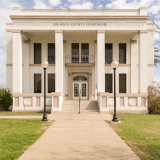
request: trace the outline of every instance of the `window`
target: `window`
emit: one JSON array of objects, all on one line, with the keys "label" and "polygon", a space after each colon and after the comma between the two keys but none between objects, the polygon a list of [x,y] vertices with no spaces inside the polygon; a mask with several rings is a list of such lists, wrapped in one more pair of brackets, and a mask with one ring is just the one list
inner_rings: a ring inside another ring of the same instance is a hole
[{"label": "window", "polygon": [[105,74],[105,92],[113,93],[112,92],[112,74]]},{"label": "window", "polygon": [[126,64],[126,43],[120,43],[119,46],[119,63],[124,64]]},{"label": "window", "polygon": [[41,74],[34,74],[34,93],[41,93]]},{"label": "window", "polygon": [[55,92],[55,74],[48,74],[48,93]]},{"label": "window", "polygon": [[110,43],[106,43],[105,46],[105,63],[107,64],[111,64],[112,60],[112,51],[113,53],[112,48],[112,44]]},{"label": "window", "polygon": [[89,56],[88,58],[89,54],[89,43],[82,43],[81,46],[81,63],[89,63]]},{"label": "window", "polygon": [[41,43],[34,43],[34,64],[41,64]]},{"label": "window", "polygon": [[48,60],[49,64],[55,64],[55,43],[48,43]]},{"label": "window", "polygon": [[119,93],[126,93],[126,74],[119,74]]},{"label": "window", "polygon": [[72,63],[79,63],[79,43],[72,43]]}]

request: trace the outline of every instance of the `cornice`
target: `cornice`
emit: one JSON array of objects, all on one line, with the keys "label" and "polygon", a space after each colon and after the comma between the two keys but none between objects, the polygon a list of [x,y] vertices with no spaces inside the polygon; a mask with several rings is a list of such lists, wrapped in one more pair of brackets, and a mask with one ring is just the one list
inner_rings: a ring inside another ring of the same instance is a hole
[{"label": "cornice", "polygon": [[28,12],[33,11],[37,12],[38,11],[53,12],[86,12],[84,11],[90,12],[94,12],[92,11],[97,12],[113,12],[117,11],[126,12],[132,12],[139,11],[139,9],[20,9],[21,8],[16,7],[16,9],[19,9],[22,11]]},{"label": "cornice", "polygon": [[147,15],[126,15],[128,16],[124,15],[107,15],[109,16],[103,15],[89,15],[91,16],[85,15],[10,15],[10,18],[13,19],[148,19],[151,17]]}]

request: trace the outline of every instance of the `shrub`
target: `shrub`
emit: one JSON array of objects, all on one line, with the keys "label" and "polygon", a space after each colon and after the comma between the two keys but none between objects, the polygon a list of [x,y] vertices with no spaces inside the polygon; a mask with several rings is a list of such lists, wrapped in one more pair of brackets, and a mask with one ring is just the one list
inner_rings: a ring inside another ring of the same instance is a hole
[{"label": "shrub", "polygon": [[12,106],[12,98],[13,100],[12,94],[10,90],[11,89],[5,88],[0,88],[0,104],[1,108],[5,109],[3,110],[8,110],[10,106],[11,104]]},{"label": "shrub", "polygon": [[152,82],[152,84],[148,86],[148,98],[147,96],[148,102],[148,113],[151,114],[160,114],[160,82],[159,80],[157,81]]}]

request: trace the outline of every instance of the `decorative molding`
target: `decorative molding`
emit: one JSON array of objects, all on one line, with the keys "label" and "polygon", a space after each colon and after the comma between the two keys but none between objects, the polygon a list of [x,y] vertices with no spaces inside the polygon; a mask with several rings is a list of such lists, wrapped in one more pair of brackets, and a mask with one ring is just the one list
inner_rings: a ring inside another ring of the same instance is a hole
[{"label": "decorative molding", "polygon": [[101,9],[103,10],[99,9],[21,9],[21,11],[29,11],[27,12],[33,11],[37,12],[38,11],[43,11],[47,12],[45,11],[50,12],[76,12],[74,11],[79,12],[87,12],[85,11],[90,12],[94,12],[92,11],[97,12],[113,12],[117,11],[120,12],[118,11],[127,12],[139,11],[139,9]]},{"label": "decorative molding", "polygon": [[20,10],[22,8],[18,7],[12,7],[12,10]]},{"label": "decorative molding", "polygon": [[110,106],[114,106],[114,98],[109,98],[108,101],[108,105]]},{"label": "decorative molding", "polygon": [[129,101],[129,105],[131,106],[135,106],[136,104],[136,99],[134,98],[130,98]]},{"label": "decorative molding", "polygon": [[47,106],[51,106],[52,105],[52,101],[51,98],[46,98],[46,104]]},{"label": "decorative molding", "polygon": [[26,106],[30,106],[32,102],[31,98],[28,98],[24,100],[24,105]]},{"label": "decorative molding", "polygon": [[91,16],[85,15],[74,15],[76,16],[68,15],[10,15],[10,17],[12,20],[15,19],[79,19],[77,18],[82,19],[147,19],[147,20],[151,17],[147,15],[123,15],[117,16],[119,15],[112,15],[114,16],[110,15],[89,15]]},{"label": "decorative molding", "polygon": [[21,33],[21,30],[19,29],[12,29],[12,33]]},{"label": "decorative molding", "polygon": [[55,33],[63,33],[63,30],[55,30]]},{"label": "decorative molding", "polygon": [[150,67],[154,67],[154,64],[149,64],[146,66]]},{"label": "decorative molding", "polygon": [[13,25],[13,23],[6,23],[6,25]]},{"label": "decorative molding", "polygon": [[137,40],[130,40],[130,43],[134,43],[137,44]]},{"label": "decorative molding", "polygon": [[[126,67],[131,66],[131,64],[118,64],[119,67]],[[105,66],[111,66],[111,64],[105,64]]]},{"label": "decorative molding", "polygon": [[154,23],[147,23],[147,25],[154,25]]},{"label": "decorative molding", "polygon": [[13,64],[6,64],[6,66],[13,66]]},{"label": "decorative molding", "polygon": [[105,30],[97,30],[97,33],[105,33]]},{"label": "decorative molding", "polygon": [[12,29],[6,29],[6,32],[12,32]]},{"label": "decorative molding", "polygon": [[66,66],[69,67],[92,67],[96,65],[93,63],[66,63]]},{"label": "decorative molding", "polygon": [[148,33],[148,30],[139,30],[138,34],[139,32],[139,34],[144,33]]},{"label": "decorative molding", "polygon": [[30,39],[26,40],[23,40],[23,43],[30,43]]},{"label": "decorative molding", "polygon": [[97,43],[97,40],[94,40],[94,43]]},{"label": "decorative molding", "polygon": [[148,29],[148,32],[155,32],[155,30],[153,29]]},{"label": "decorative molding", "polygon": [[[14,92],[12,93],[13,97],[44,97],[44,94],[42,93],[26,93]],[[53,92],[51,93],[47,93],[46,95],[47,97],[56,96],[63,96],[63,92]]]}]

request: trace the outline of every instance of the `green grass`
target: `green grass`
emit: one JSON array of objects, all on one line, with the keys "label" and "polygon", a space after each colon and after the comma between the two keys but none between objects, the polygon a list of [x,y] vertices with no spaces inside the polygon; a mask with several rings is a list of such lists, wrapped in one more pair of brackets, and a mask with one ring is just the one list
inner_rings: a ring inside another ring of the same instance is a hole
[{"label": "green grass", "polygon": [[[19,112],[5,111],[0,111],[0,116],[43,116],[43,113],[29,112]],[[48,114],[49,114],[49,113],[48,112]]]},{"label": "green grass", "polygon": [[0,119],[0,160],[11,160],[16,159],[20,156],[21,156],[24,151],[37,140],[52,123],[54,121],[50,122],[42,122],[38,119]]},{"label": "green grass", "polygon": [[[160,115],[149,115],[129,114],[118,114],[118,116],[119,120],[123,123],[119,124],[111,124],[108,122],[107,122],[116,132],[130,147],[142,160],[159,160],[160,158]],[[122,115],[125,115],[125,119],[122,118]]]}]

